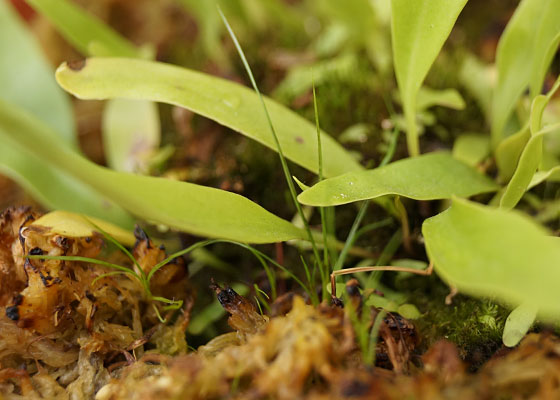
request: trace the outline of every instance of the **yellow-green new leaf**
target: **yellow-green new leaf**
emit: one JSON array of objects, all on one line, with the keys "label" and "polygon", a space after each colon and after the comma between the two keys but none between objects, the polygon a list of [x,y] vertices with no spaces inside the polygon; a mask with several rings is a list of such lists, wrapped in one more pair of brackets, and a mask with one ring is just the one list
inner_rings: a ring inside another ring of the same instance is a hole
[{"label": "yellow-green new leaf", "polygon": [[417,107],[416,96],[430,68],[435,60],[452,29],[459,14],[468,0],[392,0],[392,41],[395,70],[407,123],[407,138],[409,153],[413,157],[419,154],[418,132],[415,119]]},{"label": "yellow-green new leaf", "polygon": [[[110,58],[90,58],[82,65],[63,64],[57,71],[56,76],[57,80],[62,87],[79,98],[88,99],[103,99],[119,97],[133,99],[144,99],[172,104],[190,109],[194,112],[214,120],[255,140],[274,150],[276,146],[257,94],[245,87],[233,82],[168,64],[141,60]],[[316,130],[314,125],[283,106],[266,97],[265,101],[285,156],[300,165],[316,173],[318,168]],[[350,171],[361,170],[360,166],[348,152],[327,134],[322,133],[323,169],[325,176],[335,176]]]},{"label": "yellow-green new leaf", "polygon": [[557,264],[560,259],[560,239],[546,235],[549,233],[526,216],[514,211],[506,211],[478,204],[462,199],[454,199],[451,207],[442,213],[425,221],[422,230],[429,258],[433,261],[436,273],[446,282],[466,294],[497,299],[515,307],[521,304],[531,305],[538,309],[541,316],[552,319],[560,317],[560,292],[557,287],[560,280],[560,269]]},{"label": "yellow-green new leaf", "polygon": [[437,152],[398,161],[377,169],[349,173],[333,178],[323,180],[299,195],[298,199],[301,203],[314,206],[333,206],[390,195],[398,195],[418,200],[430,200],[450,198],[454,196],[466,197],[481,193],[496,191],[498,186],[488,178],[445,152]]},{"label": "yellow-green new leaf", "polygon": [[131,246],[135,244],[135,238],[132,233],[104,220],[66,211],[57,210],[46,214],[34,221],[31,225],[45,227],[50,231],[68,237],[84,237],[91,236],[97,231],[96,227],[98,227],[124,245]]},{"label": "yellow-green new leaf", "polygon": [[163,178],[150,177],[118,172],[96,165],[68,148],[58,145],[56,134],[30,115],[2,102],[0,106],[0,133],[9,128],[9,139],[28,150],[40,159],[65,171],[102,193],[128,211],[148,221],[161,224],[196,235],[221,238],[244,242],[262,243],[275,242],[293,239],[306,239],[308,234],[290,223],[274,215],[242,196],[221,190]]}]

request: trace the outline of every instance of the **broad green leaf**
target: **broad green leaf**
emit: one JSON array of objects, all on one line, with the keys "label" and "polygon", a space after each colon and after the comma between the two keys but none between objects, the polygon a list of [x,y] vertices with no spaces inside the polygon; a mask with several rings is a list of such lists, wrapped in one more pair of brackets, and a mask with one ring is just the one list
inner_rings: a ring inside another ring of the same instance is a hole
[{"label": "broad green leaf", "polygon": [[108,164],[114,170],[129,172],[144,172],[147,168],[147,164],[155,149],[159,147],[160,137],[160,127],[159,116],[156,103],[143,100],[113,99],[106,104],[103,116],[103,143]]},{"label": "broad green leaf", "polygon": [[457,110],[461,110],[465,108],[465,102],[459,93],[454,89],[436,90],[425,87],[421,87],[417,95],[417,110],[424,110],[436,106],[441,106]]},{"label": "broad green leaf", "polygon": [[66,171],[76,178],[90,185],[130,212],[148,221],[166,225],[170,227],[197,235],[222,238],[245,242],[264,243],[307,238],[306,233],[285,220],[279,218],[242,196],[222,190],[161,178],[143,176],[113,171],[95,164],[67,148],[58,145],[56,134],[31,116],[5,103],[0,103],[0,132],[9,128],[9,139],[26,148],[36,156],[46,162]]},{"label": "broad green leaf", "polygon": [[487,157],[490,153],[490,137],[487,135],[471,133],[473,134],[463,134],[456,139],[454,143],[452,153],[455,158],[473,167],[477,165]]},{"label": "broad green leaf", "polygon": [[525,335],[531,327],[536,317],[538,310],[533,304],[522,304],[515,308],[509,315],[505,323],[502,339],[504,344],[508,347],[513,347],[517,345]]},{"label": "broad green leaf", "polygon": [[345,204],[361,200],[372,199],[387,195],[398,195],[418,200],[430,200],[450,198],[454,196],[468,197],[476,194],[495,191],[499,188],[489,179],[475,170],[452,157],[449,153],[441,152],[435,152],[412,158],[404,159],[376,169],[349,173],[322,181],[300,194],[297,199],[304,204],[316,206],[329,206]]},{"label": "broad green leaf", "polygon": [[[16,106],[28,111],[57,132],[56,142],[61,146],[75,148],[76,142],[71,104],[65,93],[59,88],[54,79],[53,72],[42,55],[38,45],[5,1],[0,1],[0,53],[11,56],[0,57],[0,97]],[[35,156],[27,149],[10,140],[7,134],[18,134],[17,128],[7,125],[0,128],[0,171],[17,182],[45,207],[51,209],[64,209],[107,219],[125,227],[132,227],[133,221],[130,215],[85,184],[77,180],[64,171],[56,168]]]},{"label": "broad green leaf", "polygon": [[540,90],[544,74],[551,60],[549,49],[560,29],[560,0],[522,0],[501,37],[498,46],[496,60],[498,71],[498,80],[493,99],[492,140],[493,148],[496,148],[504,136],[504,129],[517,101],[529,84],[532,78],[532,95],[536,95]]},{"label": "broad green leaf", "polygon": [[392,0],[392,41],[395,70],[407,123],[407,139],[409,154],[416,157],[419,153],[418,133],[416,123],[417,100],[416,96],[431,66],[435,60],[452,29],[459,14],[468,0]]},{"label": "broad green leaf", "polygon": [[96,231],[95,226],[100,228],[124,245],[133,246],[136,240],[132,233],[104,220],[66,211],[57,210],[46,214],[37,219],[30,225],[46,227],[52,232],[69,237],[83,237],[92,236]]},{"label": "broad green leaf", "polygon": [[[128,213],[105,197],[101,195],[88,185],[73,176],[63,169],[59,169],[37,156],[30,150],[10,138],[9,136],[24,135],[18,131],[17,125],[13,125],[8,121],[0,123],[0,171],[20,184],[41,204],[48,209],[59,209],[81,213],[94,217],[105,219],[125,228],[132,228],[134,224],[132,217]],[[60,143],[59,139],[53,138],[53,143]],[[5,103],[1,102],[3,108]]]},{"label": "broad green leaf", "polygon": [[35,115],[59,133],[62,139],[72,146],[76,146],[75,128],[70,101],[68,97],[57,85],[53,76],[53,70],[43,55],[39,46],[35,39],[19,19],[14,10],[12,10],[8,1],[0,1],[0,65],[0,98],[27,110]]},{"label": "broad green leaf", "polygon": [[[107,103],[103,117],[103,143],[106,157],[109,164],[113,169],[130,172],[144,172],[149,155],[154,153],[159,144],[160,137],[159,118],[157,107],[149,102],[120,99],[115,99]],[[85,55],[122,57],[151,58],[148,48],[139,49],[104,23],[67,0],[33,0],[29,3],[50,20],[64,37]]]},{"label": "broad green leaf", "polygon": [[45,16],[54,24],[64,37],[76,47],[82,54],[100,56],[125,57],[139,57],[146,56],[131,43],[111,28],[95,17],[85,12],[79,7],[68,0],[27,0],[28,4]]},{"label": "broad green leaf", "polygon": [[458,288],[460,292],[481,297],[489,297],[497,299],[513,306],[528,304],[537,308],[541,317],[554,318],[560,316],[560,292],[557,287],[560,280],[560,269],[557,264],[560,259],[560,241],[555,237],[548,236],[546,231],[523,214],[481,205],[462,199],[454,199],[451,207],[442,213],[425,221],[422,230],[429,258],[434,262],[435,271],[447,283]]},{"label": "broad green leaf", "polygon": [[[56,76],[60,85],[68,91],[80,98],[87,99],[104,99],[117,97],[157,101],[181,106],[214,120],[255,140],[274,150],[276,146],[257,94],[245,87],[223,79],[171,65],[141,60],[110,58],[90,58],[82,65],[63,64],[57,71]],[[284,153],[287,158],[316,173],[318,167],[316,130],[314,125],[283,106],[270,99],[265,99],[266,105],[270,114]],[[354,158],[329,136],[323,132],[321,138],[324,159],[323,168],[325,176],[334,176],[361,168]]]}]

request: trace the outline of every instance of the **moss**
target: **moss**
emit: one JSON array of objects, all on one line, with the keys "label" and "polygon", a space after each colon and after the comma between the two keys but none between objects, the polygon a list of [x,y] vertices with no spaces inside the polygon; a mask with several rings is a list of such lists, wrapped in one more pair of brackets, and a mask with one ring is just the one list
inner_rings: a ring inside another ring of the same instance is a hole
[{"label": "moss", "polygon": [[471,369],[476,369],[494,353],[502,344],[502,330],[509,311],[486,298],[481,300],[462,295],[457,295],[450,306],[445,304],[445,297],[449,294],[449,289],[436,275],[429,278],[415,277],[405,280],[400,289],[409,294],[409,301],[417,306],[424,316],[416,321],[423,342],[420,349],[425,349],[438,340],[444,338],[449,340],[456,344],[459,349],[462,358],[469,363]]}]

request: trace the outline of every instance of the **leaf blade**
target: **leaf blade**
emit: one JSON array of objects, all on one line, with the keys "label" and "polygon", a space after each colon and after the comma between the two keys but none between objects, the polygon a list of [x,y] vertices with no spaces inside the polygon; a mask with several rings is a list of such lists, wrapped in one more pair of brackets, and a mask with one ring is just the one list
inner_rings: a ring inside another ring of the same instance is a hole
[{"label": "leaf blade", "polygon": [[431,66],[435,60],[449,34],[459,14],[468,0],[392,0],[391,4],[392,12],[391,30],[395,71],[402,100],[407,126],[407,139],[410,156],[415,156],[419,154],[418,136],[415,119],[417,107],[416,102],[416,96]]},{"label": "leaf blade", "polygon": [[[254,111],[260,109],[258,96],[247,88],[232,82],[168,64],[140,60],[109,58],[90,58],[82,69],[76,70],[66,64],[59,67],[56,74],[57,80],[63,88],[80,98],[87,99],[104,99],[118,97],[149,100],[177,105],[186,108],[239,132],[274,150],[276,146],[269,132],[268,124],[264,115]],[[272,100],[265,98],[266,105],[270,113],[286,157],[313,172],[317,172],[316,135],[314,125]],[[335,176],[345,172],[362,169],[353,157],[329,136],[323,132],[322,139],[325,161],[324,170],[325,176]]]},{"label": "leaf blade", "polygon": [[53,23],[64,37],[76,47],[82,54],[89,55],[115,56],[130,57],[142,57],[142,52],[126,39],[92,15],[89,14],[71,2],[66,0],[28,0],[28,3]]},{"label": "leaf blade", "polygon": [[6,125],[14,128],[9,134],[9,139],[26,148],[36,156],[45,162],[67,171],[75,177],[103,193],[109,198],[128,211],[149,221],[164,224],[170,227],[202,236],[216,237],[244,242],[265,243],[296,239],[307,239],[305,232],[286,221],[274,215],[242,196],[221,190],[168,179],[137,175],[113,171],[95,164],[69,149],[56,147],[56,134],[30,115],[4,102],[0,102],[0,134]]},{"label": "leaf blade", "polygon": [[545,230],[521,213],[497,209],[460,199],[454,199],[451,207],[442,213],[425,221],[422,230],[425,239],[427,252],[434,265],[435,270],[442,279],[462,292],[475,296],[495,298],[513,306],[527,303],[537,307],[540,315],[549,318],[556,318],[560,313],[560,293],[557,289],[557,283],[560,279],[560,269],[556,268],[560,253],[560,244],[557,238],[548,236]]},{"label": "leaf blade", "polygon": [[418,200],[429,200],[449,198],[455,195],[466,196],[497,190],[497,186],[491,180],[444,152],[437,152],[398,161],[376,169],[350,173],[322,181],[299,195],[298,200],[304,204],[316,206],[328,206],[339,205],[361,200],[371,199],[387,195],[394,194]]}]

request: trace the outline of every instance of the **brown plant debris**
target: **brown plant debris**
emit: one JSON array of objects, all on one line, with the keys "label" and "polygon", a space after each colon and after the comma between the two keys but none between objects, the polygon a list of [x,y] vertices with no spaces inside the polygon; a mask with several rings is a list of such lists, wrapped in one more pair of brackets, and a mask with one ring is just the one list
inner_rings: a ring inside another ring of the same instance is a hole
[{"label": "brown plant debris", "polygon": [[[345,300],[313,307],[295,293],[286,293],[271,305],[271,317],[261,315],[250,301],[229,288],[212,283],[211,287],[230,316],[228,322],[235,331],[218,336],[196,351],[187,352],[185,332],[193,302],[183,261],[177,260],[156,273],[150,285],[154,294],[185,300],[184,311],[166,317],[173,323],[161,324],[140,283],[122,274],[102,275],[113,270],[83,262],[31,259],[25,255],[76,255],[102,258],[123,264],[128,261],[120,254],[108,253],[100,236],[85,238],[64,237],[30,223],[39,216],[28,208],[10,208],[0,215],[0,399],[87,399],[106,400],[129,399],[399,399],[555,399],[560,398],[560,339],[551,334],[529,335],[515,350],[501,351],[475,374],[469,374],[454,344],[444,340],[437,342],[421,358],[417,353],[419,339],[413,324],[397,314],[380,315],[380,310],[365,305],[356,280],[348,281]],[[132,252],[142,270],[146,273],[166,257],[164,249],[155,245],[141,229],[135,231],[137,241]],[[375,349],[375,366],[366,366],[360,332],[370,335],[377,318],[380,322]]]}]

